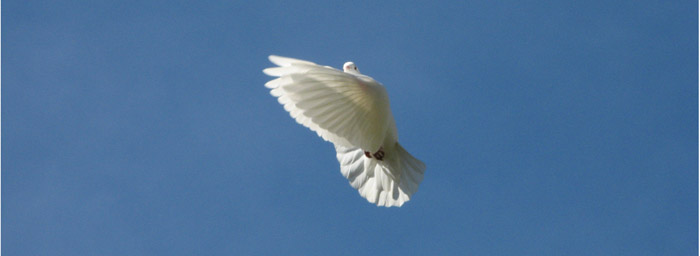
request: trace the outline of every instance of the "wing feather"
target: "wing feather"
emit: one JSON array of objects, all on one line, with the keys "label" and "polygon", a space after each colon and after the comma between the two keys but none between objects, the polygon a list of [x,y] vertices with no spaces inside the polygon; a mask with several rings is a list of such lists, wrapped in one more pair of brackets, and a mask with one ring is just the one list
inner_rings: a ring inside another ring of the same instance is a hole
[{"label": "wing feather", "polygon": [[351,74],[325,66],[321,66],[311,62],[273,55],[269,58],[271,62],[279,66],[262,70],[265,74],[278,77],[266,83],[266,87],[271,89],[270,94],[278,98],[278,100],[296,121],[316,132],[321,137],[335,144],[347,147],[358,147],[374,152],[380,148],[389,125],[388,121],[390,114],[388,99],[385,89],[378,83],[367,76]]}]

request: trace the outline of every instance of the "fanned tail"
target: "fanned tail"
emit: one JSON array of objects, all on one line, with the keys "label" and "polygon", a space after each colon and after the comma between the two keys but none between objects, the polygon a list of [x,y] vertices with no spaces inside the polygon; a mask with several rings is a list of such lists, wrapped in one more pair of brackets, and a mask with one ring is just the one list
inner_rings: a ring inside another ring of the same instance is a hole
[{"label": "fanned tail", "polygon": [[371,203],[381,206],[389,207],[394,206],[400,207],[406,202],[410,200],[411,196],[416,192],[425,172],[425,164],[408,153],[400,144],[396,143],[393,152],[386,152],[386,155],[382,161],[372,158],[366,157],[364,151],[360,148],[348,148],[336,145],[337,158],[340,163],[341,173],[348,179],[350,184],[353,188],[357,189],[359,193]]}]

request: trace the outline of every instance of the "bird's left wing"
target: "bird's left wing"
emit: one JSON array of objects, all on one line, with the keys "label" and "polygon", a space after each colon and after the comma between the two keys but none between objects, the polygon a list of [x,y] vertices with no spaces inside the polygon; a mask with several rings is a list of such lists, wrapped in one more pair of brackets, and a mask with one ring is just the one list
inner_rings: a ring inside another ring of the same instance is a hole
[{"label": "bird's left wing", "polygon": [[280,67],[265,68],[263,72],[268,75],[279,77],[264,84],[284,107],[297,122],[318,133],[320,137],[337,145],[348,147],[358,147],[373,152],[381,147],[388,126],[390,113],[388,96],[383,86],[367,76],[350,74],[327,66],[321,66],[311,62],[272,55],[269,60]]}]

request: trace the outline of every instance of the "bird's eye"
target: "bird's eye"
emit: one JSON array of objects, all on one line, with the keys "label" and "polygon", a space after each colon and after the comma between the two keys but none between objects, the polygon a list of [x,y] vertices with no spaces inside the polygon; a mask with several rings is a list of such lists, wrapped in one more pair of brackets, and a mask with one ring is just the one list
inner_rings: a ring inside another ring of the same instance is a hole
[{"label": "bird's eye", "polygon": [[357,67],[354,67],[355,70],[357,70]]}]

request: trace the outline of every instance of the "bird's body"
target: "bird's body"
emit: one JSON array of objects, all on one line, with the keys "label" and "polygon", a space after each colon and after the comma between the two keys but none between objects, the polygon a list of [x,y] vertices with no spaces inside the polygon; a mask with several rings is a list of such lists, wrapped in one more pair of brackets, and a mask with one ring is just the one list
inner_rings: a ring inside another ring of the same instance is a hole
[{"label": "bird's body", "polygon": [[338,160],[341,166],[341,172],[360,193],[367,200],[380,206],[400,206],[410,198],[422,180],[425,167],[423,163],[409,154],[398,142],[398,135],[395,122],[390,109],[388,96],[385,87],[368,76],[361,74],[353,62],[345,63],[342,71],[326,66],[321,66],[311,62],[272,55],[269,60],[279,66],[263,70],[267,75],[279,77],[264,84],[297,122],[317,132],[319,136],[335,145]]}]

